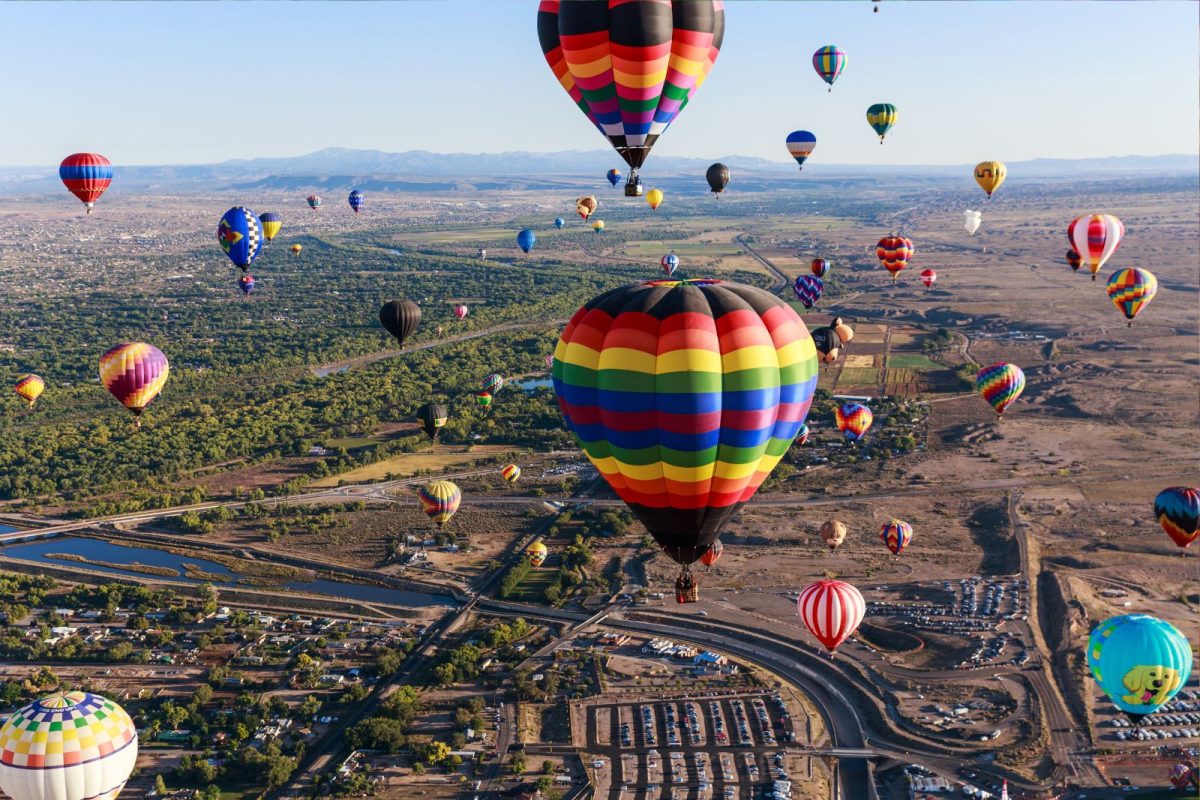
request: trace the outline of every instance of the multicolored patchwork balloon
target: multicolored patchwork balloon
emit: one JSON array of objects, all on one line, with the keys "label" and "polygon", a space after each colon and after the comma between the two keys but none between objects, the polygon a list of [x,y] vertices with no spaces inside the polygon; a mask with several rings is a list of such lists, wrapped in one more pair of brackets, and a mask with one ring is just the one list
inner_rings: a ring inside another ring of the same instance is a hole
[{"label": "multicolored patchwork balloon", "polygon": [[795,160],[801,170],[805,162],[814,150],[817,142],[815,135],[808,131],[802,130],[797,130],[788,135],[785,143],[789,153]]},{"label": "multicolored patchwork balloon", "polygon": [[1132,614],[1114,617],[1100,623],[1091,633],[1087,650],[1088,663],[1094,678],[1105,693],[1135,724],[1170,701],[1187,682],[1191,672],[1193,655],[1188,639],[1170,623],[1149,615]]},{"label": "multicolored patchwork balloon", "polygon": [[259,219],[263,237],[268,244],[274,239],[281,229],[282,224],[282,220],[280,216],[271,212],[260,214]]},{"label": "multicolored patchwork balloon", "polygon": [[1117,217],[1107,214],[1092,214],[1079,217],[1072,221],[1068,227],[1067,233],[1070,244],[1088,266],[1093,281],[1103,264],[1117,251],[1125,232],[1124,224]]},{"label": "multicolored patchwork balloon", "polygon": [[893,284],[897,280],[899,273],[907,267],[908,262],[915,253],[915,248],[911,239],[901,236],[889,235],[882,238],[877,244],[876,254],[881,263],[892,276]]},{"label": "multicolored patchwork balloon", "polygon": [[45,384],[42,378],[35,374],[27,374],[19,379],[14,386],[14,391],[23,399],[27,402],[29,408],[33,408],[37,400],[44,392]]},{"label": "multicolored patchwork balloon", "polygon": [[525,553],[532,567],[537,568],[541,566],[545,561],[548,555],[548,550],[544,542],[539,540],[530,545],[526,550]]},{"label": "multicolored patchwork balloon", "polygon": [[795,280],[793,287],[794,293],[798,301],[807,309],[811,309],[819,300],[823,292],[823,281],[818,277],[810,274],[798,276]]},{"label": "multicolored patchwork balloon", "polygon": [[810,430],[808,424],[803,424],[800,429],[795,440],[794,440],[797,445],[802,446],[807,443],[810,435]]},{"label": "multicolored patchwork balloon", "polygon": [[1190,765],[1185,763],[1177,763],[1171,767],[1168,773],[1168,779],[1174,788],[1181,791],[1190,788],[1196,788],[1200,781],[1198,779],[1196,769]]},{"label": "multicolored patchwork balloon", "polygon": [[1127,320],[1127,326],[1131,327],[1134,319],[1153,299],[1157,292],[1158,284],[1156,277],[1148,270],[1136,268],[1126,268],[1113,273],[1107,281],[1107,293],[1114,304]]},{"label": "multicolored patchwork balloon", "polygon": [[834,45],[827,45],[820,48],[813,54],[812,61],[813,66],[817,73],[829,86],[829,92],[846,65],[846,54],[842,49]]},{"label": "multicolored patchwork balloon", "polygon": [[828,651],[832,652],[857,630],[865,615],[865,600],[855,587],[842,581],[825,579],[811,584],[801,591],[797,603],[798,613],[807,628]]},{"label": "multicolored patchwork balloon", "polygon": [[899,555],[911,542],[913,535],[913,529],[909,523],[893,518],[881,527],[881,539],[887,548],[895,555]]},{"label": "multicolored patchwork balloon", "polygon": [[483,378],[481,384],[481,390],[495,395],[503,386],[505,382],[504,378],[500,375],[496,373],[491,373]]},{"label": "multicolored patchwork balloon", "polygon": [[423,510],[434,522],[439,528],[444,527],[456,513],[460,505],[462,496],[459,487],[451,481],[445,480],[439,480],[429,483],[418,491],[418,498]]},{"label": "multicolored patchwork balloon", "polygon": [[553,372],[554,388],[567,425],[600,473],[669,555],[681,565],[693,564],[717,537],[732,514],[749,500],[780,460],[804,423],[817,381],[817,354],[803,322],[784,301],[762,289],[710,279],[653,281],[608,291],[586,304],[570,319],[557,344]]},{"label": "multicolored patchwork balloon", "polygon": [[889,103],[878,103],[870,106],[867,111],[866,116],[869,124],[879,136],[881,145],[883,144],[885,136],[893,128],[898,116],[897,107]]},{"label": "multicolored patchwork balloon", "polygon": [[60,178],[69,191],[85,204],[87,214],[91,213],[95,203],[111,184],[113,174],[110,161],[102,155],[95,153],[75,153],[67,157],[61,162],[59,170]]},{"label": "multicolored patchwork balloon", "polygon": [[976,389],[1001,417],[1007,408],[1018,399],[1025,387],[1026,382],[1024,372],[1017,366],[1011,363],[999,362],[978,370],[975,380]]},{"label": "multicolored patchwork balloon", "polygon": [[0,788],[5,796],[21,800],[116,800],[134,768],[138,753],[138,734],[132,719],[117,703],[102,696],[80,691],[73,691],[44,697],[16,711],[0,729]]},{"label": "multicolored patchwork balloon", "polygon": [[111,348],[100,357],[99,368],[101,383],[111,394],[137,417],[137,423],[140,427],[140,416],[144,410],[159,394],[167,381],[169,370],[168,360],[159,349],[146,343],[133,342],[119,344]]},{"label": "multicolored patchwork balloon", "polygon": [[1200,536],[1200,488],[1190,487],[1172,487],[1162,490],[1156,497],[1154,503],[1155,516],[1164,531],[1168,534],[1178,547],[1185,549]]},{"label": "multicolored patchwork balloon", "polygon": [[321,197],[315,194],[307,197],[307,202],[311,209],[315,211],[321,206],[323,205],[323,201]]},{"label": "multicolored patchwork balloon", "polygon": [[608,0],[604,2],[565,2],[541,0],[537,17],[538,37],[544,57],[562,87],[632,169],[634,177],[657,140],[700,88],[717,58],[724,34],[724,8],[721,0]]},{"label": "multicolored patchwork balloon", "polygon": [[837,426],[847,440],[851,442],[859,442],[869,429],[873,421],[873,414],[867,406],[856,403],[849,403],[835,408],[835,417]]},{"label": "multicolored patchwork balloon", "polygon": [[677,255],[673,253],[667,253],[661,260],[661,265],[665,273],[669,276],[673,276],[679,264],[679,259]]},{"label": "multicolored patchwork balloon", "polygon": [[258,256],[262,246],[263,235],[259,218],[250,210],[240,206],[229,209],[222,217],[218,225],[217,236],[219,244],[234,265],[245,271]]},{"label": "multicolored patchwork balloon", "polygon": [[622,175],[619,169],[611,168],[606,174],[606,176],[611,185],[616,186],[620,181]]}]

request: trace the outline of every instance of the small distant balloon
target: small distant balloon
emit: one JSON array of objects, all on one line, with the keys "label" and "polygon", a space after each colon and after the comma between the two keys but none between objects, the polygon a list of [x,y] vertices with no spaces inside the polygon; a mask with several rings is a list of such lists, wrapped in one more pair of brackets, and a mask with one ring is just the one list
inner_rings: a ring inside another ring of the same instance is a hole
[{"label": "small distant balloon", "polygon": [[661,262],[662,269],[669,276],[673,276],[679,265],[679,259],[675,253],[668,253],[662,257]]},{"label": "small distant balloon", "polygon": [[843,581],[826,579],[809,585],[800,592],[797,603],[798,613],[807,628],[828,651],[832,652],[857,630],[865,615],[866,609],[865,600],[857,588]]},{"label": "small distant balloon", "polygon": [[117,344],[102,355],[99,364],[101,384],[136,417],[140,417],[146,407],[158,396],[168,379],[169,365],[167,358],[157,347],[141,342]]},{"label": "small distant balloon", "polygon": [[244,296],[245,295],[249,295],[254,291],[256,284],[255,278],[247,273],[240,276],[238,280],[238,285]]},{"label": "small distant balloon", "polygon": [[897,519],[893,519],[881,526],[881,538],[886,547],[895,555],[899,555],[911,542],[913,537],[913,529],[909,523]]},{"label": "small distant balloon", "polygon": [[453,314],[457,319],[461,320],[467,317],[469,312],[468,307],[463,304],[456,304],[453,309]]},{"label": "small distant balloon", "polygon": [[529,229],[524,229],[517,234],[517,244],[524,253],[529,253],[533,248],[536,242],[536,237],[533,231]]},{"label": "small distant balloon", "polygon": [[822,258],[813,258],[810,264],[810,271],[815,277],[824,278],[830,270],[831,266],[830,262],[826,259]]},{"label": "small distant balloon", "polygon": [[832,92],[832,86],[842,72],[846,64],[846,55],[844,51],[835,45],[827,45],[817,49],[812,58],[812,64],[817,73],[829,86],[828,92]]},{"label": "small distant balloon", "polygon": [[810,274],[797,277],[793,285],[794,293],[798,301],[807,309],[813,308],[819,300],[823,292],[823,280]]},{"label": "small distant balloon", "polygon": [[396,338],[399,345],[403,346],[406,339],[415,331],[421,319],[421,311],[418,305],[410,299],[388,301],[382,305],[379,311],[379,318],[383,327]]},{"label": "small distant balloon", "polygon": [[592,222],[592,228],[594,232],[598,233],[603,231],[605,227],[605,221],[597,219]]},{"label": "small distant balloon", "polygon": [[565,224],[565,219],[558,217],[554,219],[554,224],[557,229],[563,228]]},{"label": "small distant balloon", "polygon": [[1025,387],[1026,380],[1023,371],[1015,364],[1000,362],[983,368],[977,373],[975,381],[977,390],[994,409],[1001,418],[1006,409],[1019,398]]},{"label": "small distant balloon", "polygon": [[348,203],[356,215],[364,202],[364,196],[359,190],[352,190],[348,196]]},{"label": "small distant balloon", "polygon": [[706,180],[710,188],[711,192],[718,195],[725,190],[730,180],[730,173],[728,168],[724,164],[718,163],[714,163],[706,170]]},{"label": "small distant balloon", "polygon": [[444,527],[457,512],[461,502],[462,494],[458,486],[453,482],[446,480],[438,480],[427,485],[418,491],[418,498],[423,510],[439,528]]},{"label": "small distant balloon", "polygon": [[974,170],[974,175],[977,182],[984,191],[989,199],[1005,180],[1007,173],[1006,166],[1000,161],[985,161],[977,164]]},{"label": "small distant balloon", "polygon": [[978,230],[981,224],[981,212],[968,209],[964,213],[964,226],[968,234],[973,236]]},{"label": "small distant balloon", "polygon": [[282,220],[280,216],[271,212],[260,214],[259,220],[265,240],[269,243],[276,237],[280,230],[282,225]]},{"label": "small distant balloon", "polygon": [[797,130],[788,135],[785,143],[789,153],[794,159],[802,170],[803,165],[814,150],[817,142],[815,135],[805,130]]},{"label": "small distant balloon", "polygon": [[1159,492],[1154,501],[1154,509],[1155,517],[1162,528],[1179,548],[1185,549],[1200,536],[1200,487],[1170,487]]},{"label": "small distant balloon", "polygon": [[522,472],[520,467],[515,464],[509,464],[501,469],[501,477],[507,482],[511,484],[516,482],[519,478]]},{"label": "small distant balloon", "polygon": [[1072,249],[1079,253],[1088,267],[1094,281],[1098,272],[1104,264],[1117,250],[1124,236],[1125,228],[1120,219],[1110,214],[1092,214],[1079,217],[1070,223],[1067,233]]},{"label": "small distant balloon", "polygon": [[664,194],[660,189],[654,188],[647,191],[645,198],[647,203],[652,210],[656,210],[661,204],[664,198]]},{"label": "small distant balloon", "polygon": [[70,192],[85,204],[87,214],[91,213],[95,203],[111,184],[113,175],[111,163],[108,159],[98,153],[75,153],[65,158],[61,163],[59,169],[60,179]]},{"label": "small distant balloon", "polygon": [[14,386],[15,393],[27,402],[28,408],[32,409],[44,391],[45,385],[44,380],[39,376],[35,374],[27,374],[19,379]]},{"label": "small distant balloon", "polygon": [[889,103],[878,103],[870,106],[867,111],[866,116],[869,124],[879,136],[881,146],[886,135],[894,126],[898,116],[896,106]]},{"label": "small distant balloon", "polygon": [[593,196],[585,196],[577,199],[576,204],[576,211],[582,219],[586,221],[598,208],[598,200]]},{"label": "small distant balloon", "polygon": [[291,245],[290,250],[293,255],[297,255],[302,251],[303,247],[299,243]]},{"label": "small distant balloon", "polygon": [[611,185],[615,187],[621,181],[622,174],[619,169],[613,168],[606,173],[606,176]]},{"label": "small distant balloon", "polygon": [[1068,264],[1074,272],[1078,272],[1083,262],[1082,256],[1078,252],[1073,249],[1068,249],[1065,256]]},{"label": "small distant balloon", "polygon": [[307,197],[307,202],[311,209],[315,210],[319,208],[323,203],[322,198],[319,196],[314,194]]},{"label": "small distant balloon", "polygon": [[927,289],[932,287],[937,280],[938,276],[935,270],[927,269],[921,272],[919,276],[922,282],[926,287]]}]

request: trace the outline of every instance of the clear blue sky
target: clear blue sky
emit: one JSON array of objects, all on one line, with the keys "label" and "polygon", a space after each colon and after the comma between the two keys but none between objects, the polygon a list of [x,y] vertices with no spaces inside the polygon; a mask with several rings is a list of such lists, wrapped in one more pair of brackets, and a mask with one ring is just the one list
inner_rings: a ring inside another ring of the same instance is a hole
[{"label": "clear blue sky", "polygon": [[[542,59],[535,32],[536,0],[446,1],[442,2],[104,3],[0,3],[0,57],[6,65],[0,91],[0,164],[55,164],[68,152],[95,149],[120,164],[202,163],[234,158],[298,155],[328,146],[451,152],[599,149],[606,143],[562,92]],[[808,128],[819,137],[815,158],[827,163],[960,163],[981,160],[1196,152],[1200,133],[1200,47],[1197,2],[1162,2],[926,2],[886,0],[876,15],[865,0],[833,2],[734,2],[727,3],[727,35],[709,81],[656,147],[655,153],[703,157],[735,153],[784,160],[783,137],[794,128]],[[848,51],[848,65],[831,96],[811,68],[811,52],[830,42]],[[897,104],[901,119],[882,148],[865,122],[865,107],[880,100]]]}]

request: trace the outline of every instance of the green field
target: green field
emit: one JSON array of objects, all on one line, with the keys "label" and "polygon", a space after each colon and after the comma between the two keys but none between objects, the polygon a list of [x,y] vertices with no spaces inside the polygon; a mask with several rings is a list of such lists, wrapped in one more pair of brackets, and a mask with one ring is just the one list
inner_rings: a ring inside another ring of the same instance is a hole
[{"label": "green field", "polygon": [[843,368],[838,379],[839,386],[875,386],[879,384],[880,380],[880,370],[876,369],[856,368]]},{"label": "green field", "polygon": [[324,443],[324,447],[331,449],[343,448],[348,450],[377,445],[380,443],[378,439],[363,437],[351,437],[336,438],[328,440]]},{"label": "green field", "polygon": [[920,370],[943,369],[944,365],[939,364],[933,361],[926,356],[918,354],[907,354],[905,355],[889,355],[887,358],[887,367],[890,369],[905,369]]},{"label": "green field", "polygon": [[673,252],[682,259],[688,256],[701,257],[722,257],[742,255],[743,251],[736,245],[729,242],[719,242],[707,243],[672,241],[643,241],[627,242],[625,246],[626,255],[637,257],[646,257],[655,256],[659,257],[668,252]]},{"label": "green field", "polygon": [[558,578],[558,570],[545,564],[539,569],[531,570],[513,592],[509,599],[514,601],[537,602],[542,602],[545,589]]}]

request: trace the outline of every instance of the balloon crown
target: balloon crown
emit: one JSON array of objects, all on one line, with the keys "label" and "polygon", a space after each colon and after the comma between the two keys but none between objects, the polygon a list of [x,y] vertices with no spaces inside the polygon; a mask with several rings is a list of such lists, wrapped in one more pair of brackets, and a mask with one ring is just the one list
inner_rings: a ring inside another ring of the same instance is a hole
[{"label": "balloon crown", "polygon": [[674,287],[684,285],[706,286],[711,285],[718,285],[724,283],[721,279],[700,278],[698,279],[662,279],[646,281],[641,285],[657,287]]}]

